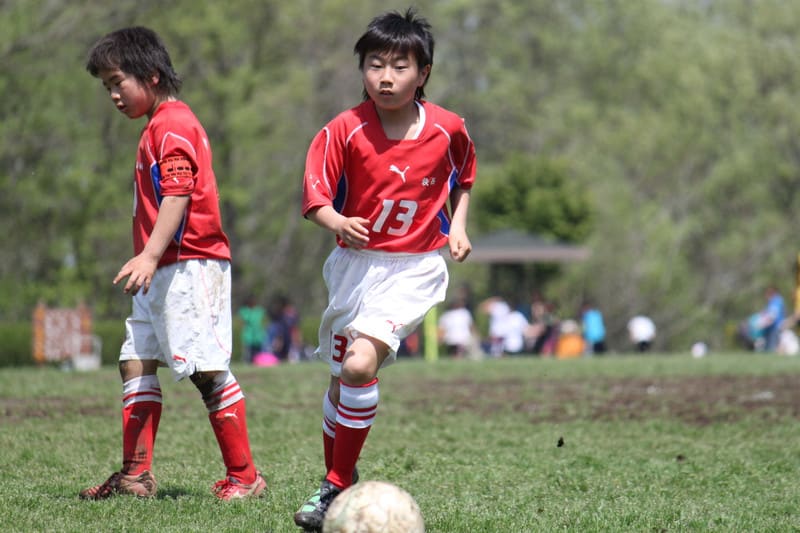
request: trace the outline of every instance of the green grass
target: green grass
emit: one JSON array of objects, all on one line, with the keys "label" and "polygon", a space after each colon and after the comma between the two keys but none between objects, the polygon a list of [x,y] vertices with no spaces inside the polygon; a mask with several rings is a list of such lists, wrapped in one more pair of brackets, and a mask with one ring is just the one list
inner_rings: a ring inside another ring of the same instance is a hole
[{"label": "green grass", "polygon": [[[686,355],[625,356],[562,361],[522,358],[477,362],[404,360],[382,372],[379,413],[358,465],[363,479],[388,480],[408,490],[421,505],[428,532],[639,531],[800,531],[800,359],[748,354],[714,355],[697,361]],[[291,516],[322,477],[321,404],[328,370],[321,362],[264,369],[233,367],[248,397],[248,417],[254,458],[270,484],[267,496],[252,502],[216,502],[209,488],[225,471],[199,395],[189,381],[174,384],[166,371],[160,373],[165,403],[153,467],[160,490],[156,499],[115,498],[99,502],[79,501],[77,491],[108,476],[120,463],[119,377],[114,367],[91,373],[66,373],[51,369],[3,369],[0,373],[0,521],[1,531],[233,531],[296,532]]]}]

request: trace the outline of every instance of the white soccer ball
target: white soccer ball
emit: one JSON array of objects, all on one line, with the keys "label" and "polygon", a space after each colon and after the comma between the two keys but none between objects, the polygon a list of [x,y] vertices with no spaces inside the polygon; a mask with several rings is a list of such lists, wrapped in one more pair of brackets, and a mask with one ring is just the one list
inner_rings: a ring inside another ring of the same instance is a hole
[{"label": "white soccer ball", "polygon": [[323,526],[323,533],[424,533],[424,521],[418,504],[408,492],[388,482],[376,481],[365,481],[351,486],[336,497],[326,513]]}]

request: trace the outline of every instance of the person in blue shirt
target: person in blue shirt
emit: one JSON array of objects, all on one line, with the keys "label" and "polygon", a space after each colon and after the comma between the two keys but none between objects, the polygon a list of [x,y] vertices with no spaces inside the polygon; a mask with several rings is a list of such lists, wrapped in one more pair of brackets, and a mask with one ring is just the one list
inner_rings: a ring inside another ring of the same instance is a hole
[{"label": "person in blue shirt", "polygon": [[586,346],[587,354],[602,354],[606,352],[605,340],[606,334],[604,323],[603,316],[600,310],[587,301],[582,307],[581,313],[583,337],[586,342]]},{"label": "person in blue shirt", "polygon": [[775,286],[769,286],[766,291],[766,295],[767,303],[765,307],[759,314],[759,324],[763,337],[765,341],[764,350],[768,352],[774,352],[777,348],[781,330],[781,325],[785,317],[785,305],[782,297]]}]

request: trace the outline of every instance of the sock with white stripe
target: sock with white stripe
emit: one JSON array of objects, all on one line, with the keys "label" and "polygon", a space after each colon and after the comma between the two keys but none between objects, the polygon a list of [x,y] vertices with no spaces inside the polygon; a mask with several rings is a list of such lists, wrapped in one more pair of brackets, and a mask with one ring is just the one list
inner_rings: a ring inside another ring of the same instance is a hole
[{"label": "sock with white stripe", "polygon": [[245,484],[250,484],[254,482],[257,476],[255,467],[253,463],[247,430],[246,411],[246,401],[236,378],[229,372],[219,372],[213,379],[214,386],[208,394],[203,398],[209,413],[209,419],[217,439],[226,469],[226,476]]},{"label": "sock with white stripe", "polygon": [[162,395],[157,375],[145,375],[123,382],[122,414],[123,458],[122,472],[131,475],[137,475],[152,468],[153,448],[162,410]]},{"label": "sock with white stripe", "polygon": [[378,379],[376,378],[366,384],[358,386],[349,386],[340,381],[340,399],[337,412],[335,437],[333,451],[333,465],[326,477],[331,483],[341,488],[346,488],[352,484],[352,474],[376,414],[379,397]]},{"label": "sock with white stripe", "polygon": [[323,443],[326,472],[332,468],[333,462],[333,453],[336,431],[336,426],[337,408],[330,399],[329,391],[326,391],[323,401],[323,421],[322,425],[323,435]]}]

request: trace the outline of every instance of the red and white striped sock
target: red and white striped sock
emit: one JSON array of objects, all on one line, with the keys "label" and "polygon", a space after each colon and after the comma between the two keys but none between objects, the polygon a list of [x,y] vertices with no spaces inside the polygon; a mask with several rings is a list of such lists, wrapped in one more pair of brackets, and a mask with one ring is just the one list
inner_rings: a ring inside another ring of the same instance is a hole
[{"label": "red and white striped sock", "polygon": [[162,395],[157,375],[145,375],[123,382],[122,413],[123,459],[122,473],[133,475],[137,475],[152,468],[153,449],[162,410]]},{"label": "red and white striped sock", "polygon": [[326,472],[332,468],[333,462],[333,453],[336,431],[336,426],[337,408],[332,402],[329,395],[329,391],[326,391],[323,401],[323,420],[322,424],[324,453]]},{"label": "red and white striped sock", "polygon": [[368,383],[360,386],[350,386],[340,382],[340,399],[337,412],[336,424],[336,430],[333,453],[333,465],[326,477],[333,484],[341,488],[346,488],[352,484],[352,474],[376,414],[379,397],[378,378]]},{"label": "red and white striped sock", "polygon": [[218,442],[226,469],[226,476],[234,478],[244,484],[250,484],[255,481],[257,474],[252,458],[247,429],[246,412],[246,402],[237,380],[230,372],[220,372],[214,379],[214,386],[210,393],[203,398],[209,413],[209,419]]}]

